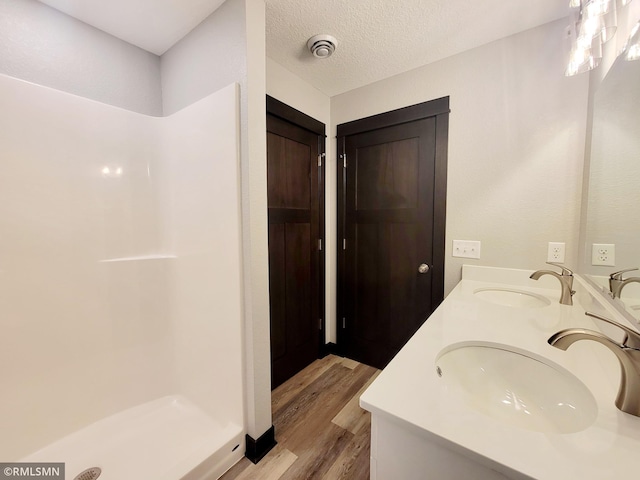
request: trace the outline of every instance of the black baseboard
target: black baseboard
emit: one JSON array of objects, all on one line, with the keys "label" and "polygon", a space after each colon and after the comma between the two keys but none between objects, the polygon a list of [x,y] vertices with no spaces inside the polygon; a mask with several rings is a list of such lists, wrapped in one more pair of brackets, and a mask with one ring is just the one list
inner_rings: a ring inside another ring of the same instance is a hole
[{"label": "black baseboard", "polygon": [[247,434],[246,437],[246,447],[245,456],[256,465],[277,443],[275,437],[275,429],[273,425],[269,429],[256,440],[255,440]]},{"label": "black baseboard", "polygon": [[342,356],[339,351],[339,350],[338,346],[334,343],[331,342],[324,344],[323,343],[320,354],[320,358],[324,358],[326,356],[330,354]]}]

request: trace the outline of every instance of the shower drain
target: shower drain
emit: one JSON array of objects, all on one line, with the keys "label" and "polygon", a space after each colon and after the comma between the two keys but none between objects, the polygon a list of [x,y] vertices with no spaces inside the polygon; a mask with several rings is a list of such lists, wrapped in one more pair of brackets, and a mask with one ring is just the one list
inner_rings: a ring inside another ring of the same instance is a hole
[{"label": "shower drain", "polygon": [[101,474],[102,472],[101,468],[97,467],[94,467],[87,469],[82,472],[75,477],[74,476],[74,480],[94,480],[98,478]]}]

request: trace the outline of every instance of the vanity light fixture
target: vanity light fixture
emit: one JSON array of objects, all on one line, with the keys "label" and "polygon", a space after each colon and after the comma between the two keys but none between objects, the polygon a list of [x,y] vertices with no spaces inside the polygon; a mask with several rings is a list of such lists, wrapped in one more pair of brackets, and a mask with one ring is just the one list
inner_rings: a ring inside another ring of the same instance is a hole
[{"label": "vanity light fixture", "polygon": [[566,28],[565,37],[565,48],[568,53],[568,60],[565,72],[565,76],[571,76],[589,71],[597,67],[601,61],[602,55],[602,47],[600,41],[593,41],[592,39],[578,36],[578,30],[571,26]]},{"label": "vanity light fixture", "polygon": [[568,54],[568,63],[565,73],[566,77],[592,70],[598,66],[602,57],[602,45],[612,38],[617,29],[616,6],[616,0],[569,0],[570,12],[570,23],[565,34],[565,43]]},{"label": "vanity light fixture", "polygon": [[640,60],[640,21],[634,27],[631,32],[628,40],[623,49],[621,53],[627,61]]}]

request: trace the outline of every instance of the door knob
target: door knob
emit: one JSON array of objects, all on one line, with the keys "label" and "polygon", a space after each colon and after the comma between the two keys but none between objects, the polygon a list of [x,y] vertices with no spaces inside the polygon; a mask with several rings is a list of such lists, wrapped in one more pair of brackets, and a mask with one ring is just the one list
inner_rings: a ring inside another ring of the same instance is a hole
[{"label": "door knob", "polygon": [[427,273],[428,272],[430,268],[429,265],[422,263],[418,268],[418,272],[421,274]]}]

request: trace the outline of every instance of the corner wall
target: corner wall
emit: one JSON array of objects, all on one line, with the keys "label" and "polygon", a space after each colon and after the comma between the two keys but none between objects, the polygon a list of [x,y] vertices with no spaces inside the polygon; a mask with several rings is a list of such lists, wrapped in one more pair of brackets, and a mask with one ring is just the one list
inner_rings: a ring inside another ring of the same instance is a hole
[{"label": "corner wall", "polygon": [[243,263],[246,411],[248,434],[256,440],[271,427],[271,400],[268,279],[268,255],[266,173],[265,26],[265,6],[263,0],[227,0],[221,7],[163,55],[161,64],[165,113],[177,111],[229,82],[237,82],[240,86],[240,151]]},{"label": "corner wall", "polygon": [[148,115],[162,116],[162,95],[160,85],[160,58],[154,55],[73,18],[35,0],[0,0],[0,73]]},{"label": "corner wall", "polygon": [[247,74],[246,57],[247,46],[244,21],[245,13],[244,0],[227,0],[214,12],[183,38],[162,55],[160,76],[162,85],[162,93],[163,111],[165,115],[170,115],[231,83],[238,83],[245,87]]},{"label": "corner wall", "polygon": [[266,86],[267,94],[298,110],[327,125],[330,123],[330,97],[326,95],[291,72],[270,58],[266,58]]}]

